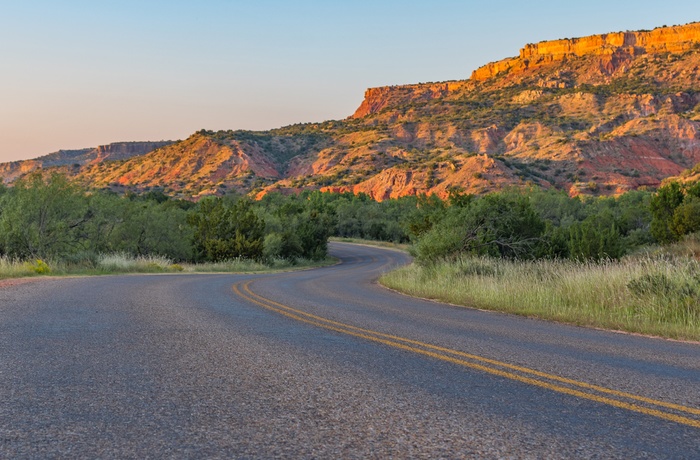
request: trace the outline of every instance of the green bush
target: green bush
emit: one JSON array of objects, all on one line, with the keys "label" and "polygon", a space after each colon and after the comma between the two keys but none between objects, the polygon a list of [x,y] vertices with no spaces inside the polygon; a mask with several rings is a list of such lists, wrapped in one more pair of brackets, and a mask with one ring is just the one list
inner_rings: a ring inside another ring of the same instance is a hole
[{"label": "green bush", "polygon": [[630,281],[627,285],[628,289],[634,294],[640,297],[651,295],[661,296],[670,294],[674,289],[674,285],[671,279],[666,275],[662,273],[648,273]]},{"label": "green bush", "polygon": [[659,243],[672,243],[680,240],[682,236],[700,230],[700,186],[700,182],[682,185],[677,182],[672,182],[660,188],[652,198],[651,205],[652,218],[651,229],[652,234]]},{"label": "green bush", "polygon": [[84,193],[62,176],[54,174],[46,178],[40,174],[35,174],[25,179],[19,180],[12,189],[0,197],[0,244],[1,252],[19,258],[36,258],[59,257],[79,249],[85,238],[81,231],[83,225],[90,218]]},{"label": "green bush", "polygon": [[188,217],[188,222],[194,229],[193,241],[197,259],[215,262],[242,257],[257,260],[263,257],[264,222],[253,212],[251,201],[242,198],[237,200],[232,204],[225,203],[222,198],[208,198],[201,201],[196,209]]},{"label": "green bush", "polygon": [[481,197],[468,203],[465,207],[453,206],[448,209],[444,218],[421,237],[415,247],[415,254],[420,262],[432,262],[445,258],[453,258],[462,254],[481,255],[488,255],[514,259],[519,258],[535,258],[546,224],[534,211],[527,196],[513,193],[496,193]]},{"label": "green bush", "polygon": [[693,233],[700,231],[700,198],[692,195],[687,195],[682,202],[674,211],[672,221],[669,226],[672,232],[680,239],[681,236]]},{"label": "green bush", "polygon": [[569,246],[569,256],[574,259],[583,260],[619,259],[625,252],[621,236],[615,224],[613,223],[605,224],[589,218],[583,222],[572,225],[569,231],[570,235]]}]

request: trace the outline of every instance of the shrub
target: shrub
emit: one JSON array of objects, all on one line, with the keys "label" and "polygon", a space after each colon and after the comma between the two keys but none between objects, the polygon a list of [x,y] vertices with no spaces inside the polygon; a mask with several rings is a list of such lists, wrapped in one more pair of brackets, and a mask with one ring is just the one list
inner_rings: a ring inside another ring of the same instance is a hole
[{"label": "shrub", "polygon": [[214,262],[241,257],[253,259],[260,259],[263,254],[264,222],[256,215],[249,200],[241,198],[231,205],[220,198],[210,198],[201,201],[196,211],[188,216],[188,222],[194,229],[194,245],[198,258]]},{"label": "shrub", "polygon": [[41,259],[37,259],[33,262],[27,262],[26,264],[27,268],[37,274],[47,274],[51,272],[49,265]]},{"label": "shrub", "polygon": [[625,252],[622,239],[617,227],[614,223],[607,224],[601,223],[596,223],[594,219],[588,218],[584,222],[575,224],[570,228],[569,253],[570,257],[581,260],[599,260],[608,258],[617,259],[621,257]]},{"label": "shrub", "polygon": [[656,240],[661,243],[670,243],[678,240],[678,236],[671,227],[675,210],[683,202],[684,196],[680,183],[673,182],[660,188],[657,193],[653,196],[650,205],[652,214],[651,233]]},{"label": "shrub", "polygon": [[700,231],[700,198],[690,195],[688,195],[678,207],[674,210],[672,222],[670,223],[670,227],[673,233],[679,238],[684,235]]},{"label": "shrub", "polygon": [[84,238],[80,229],[88,217],[85,196],[75,185],[69,183],[65,177],[55,174],[47,178],[38,173],[25,179],[19,180],[11,191],[2,195],[0,222],[0,251],[15,257],[26,258],[40,258],[61,256],[74,251]]},{"label": "shrub", "polygon": [[527,197],[523,195],[507,193],[498,193],[484,196],[471,202],[464,207],[453,206],[449,208],[445,218],[437,224],[417,242],[415,252],[419,262],[432,262],[442,258],[453,258],[461,254],[484,255],[498,256],[508,258],[534,258],[545,228],[545,224],[533,209]]},{"label": "shrub", "polygon": [[673,291],[673,283],[669,277],[662,273],[648,273],[632,280],[627,285],[628,289],[634,294],[640,297],[647,295],[666,295]]}]

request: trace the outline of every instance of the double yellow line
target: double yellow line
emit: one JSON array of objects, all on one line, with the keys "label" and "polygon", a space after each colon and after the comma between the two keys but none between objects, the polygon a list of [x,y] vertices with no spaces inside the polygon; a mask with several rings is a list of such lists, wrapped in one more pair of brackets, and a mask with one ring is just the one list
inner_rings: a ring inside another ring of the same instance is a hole
[{"label": "double yellow line", "polygon": [[298,321],[326,329],[383,344],[395,348],[419,354],[502,377],[569,395],[660,418],[700,429],[700,409],[661,401],[571,379],[512,364],[406,338],[374,331],[335,321],[302,311],[261,296],[253,292],[250,287],[252,280],[234,284],[233,291],[240,297],[250,302]]}]

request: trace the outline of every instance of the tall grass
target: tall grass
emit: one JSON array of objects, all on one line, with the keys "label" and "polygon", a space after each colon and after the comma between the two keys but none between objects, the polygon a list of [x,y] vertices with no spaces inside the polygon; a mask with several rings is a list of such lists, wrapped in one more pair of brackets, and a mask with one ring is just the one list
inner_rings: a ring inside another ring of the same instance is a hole
[{"label": "tall grass", "polygon": [[155,272],[174,271],[180,271],[179,266],[174,264],[171,259],[166,257],[149,255],[150,256],[134,256],[123,253],[116,253],[114,254],[107,254],[98,256],[95,268],[99,271],[109,273]]},{"label": "tall grass", "polygon": [[349,243],[360,244],[393,249],[397,249],[405,251],[409,250],[409,244],[402,243],[398,243],[387,241],[371,240],[359,238],[343,237],[330,237],[328,241],[332,241],[344,243]]},{"label": "tall grass", "polygon": [[186,264],[174,263],[170,258],[159,256],[134,256],[124,253],[76,256],[71,260],[30,260],[26,261],[4,257],[0,257],[0,279],[45,275],[99,275],[129,273],[250,273],[276,271],[297,268],[303,268],[316,267],[331,264],[333,260],[312,261],[303,259],[292,261],[284,259],[274,259],[263,263],[258,261],[240,258],[214,263]]},{"label": "tall grass", "polygon": [[30,265],[22,261],[4,256],[0,256],[0,279],[23,277],[35,275],[37,274]]},{"label": "tall grass", "polygon": [[386,286],[408,294],[463,305],[576,324],[684,339],[700,340],[700,261],[690,257],[661,252],[643,254],[617,261],[587,262],[541,260],[524,262],[489,258],[464,257],[453,261],[444,261],[429,266],[411,265],[385,275],[380,281]]}]

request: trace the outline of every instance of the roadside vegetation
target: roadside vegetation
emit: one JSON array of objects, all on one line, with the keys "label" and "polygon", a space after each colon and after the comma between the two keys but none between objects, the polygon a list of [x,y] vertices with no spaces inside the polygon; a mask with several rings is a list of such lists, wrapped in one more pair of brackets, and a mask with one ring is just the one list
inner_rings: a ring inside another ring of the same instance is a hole
[{"label": "roadside vegetation", "polygon": [[215,262],[191,263],[183,262],[177,263],[165,257],[157,256],[136,256],[120,253],[100,255],[94,263],[76,263],[58,259],[36,259],[25,261],[4,256],[0,258],[0,279],[38,276],[42,275],[63,276],[84,276],[117,274],[196,273],[255,273],[281,271],[294,269],[319,267],[333,263],[332,259],[313,260],[299,259],[292,261],[285,259],[276,259],[263,262],[249,259],[239,258]]},{"label": "roadside vegetation", "polygon": [[398,250],[408,252],[410,248],[410,245],[406,243],[396,243],[388,241],[383,241],[363,239],[359,238],[339,237],[332,237],[328,240],[332,241],[344,243],[348,243],[366,245]]},{"label": "roadside vegetation", "polygon": [[428,200],[409,223],[416,263],[386,275],[380,280],[384,285],[408,294],[464,305],[584,325],[684,339],[700,340],[700,209],[700,184],[669,183],[656,193],[632,192],[617,198],[580,199],[550,192],[492,194],[481,198],[454,196],[447,204]]},{"label": "roadside vegetation", "polygon": [[295,197],[255,202],[243,196],[210,197],[194,202],[173,199],[156,190],[142,194],[118,195],[112,192],[83,190],[60,175],[47,176],[35,175],[17,183],[13,188],[0,188],[0,278],[43,275],[128,273],[225,272],[264,271],[316,266],[331,262],[327,257],[327,240],[334,222],[320,203]]},{"label": "roadside vegetation", "polygon": [[[381,281],[385,286],[415,296],[439,300],[451,303],[588,326],[648,334],[680,339],[700,340],[700,263],[697,258],[680,255],[659,248],[649,252],[625,257],[620,260],[583,261],[560,259],[516,260],[484,256],[463,255],[450,260],[441,260],[427,265],[415,264],[401,268],[384,276]],[[678,246],[692,246],[695,257],[700,256],[700,239],[693,238]]]},{"label": "roadside vegetation", "polygon": [[380,282],[402,292],[460,304],[580,324],[700,341],[700,183],[669,183],[655,192],[633,191],[618,197],[570,197],[562,192],[537,189],[507,191],[474,197],[454,190],[446,200],[416,195],[378,203],[365,195],[306,192],[289,196],[273,193],[257,201],[238,195],[202,198],[197,202],[174,199],[155,189],[146,193],[120,195],[106,191],[85,191],[61,176],[34,175],[9,188],[0,188],[0,278],[24,276],[74,274],[212,272],[258,272],[328,264],[327,240],[362,242],[409,250],[416,263],[384,276]]}]

